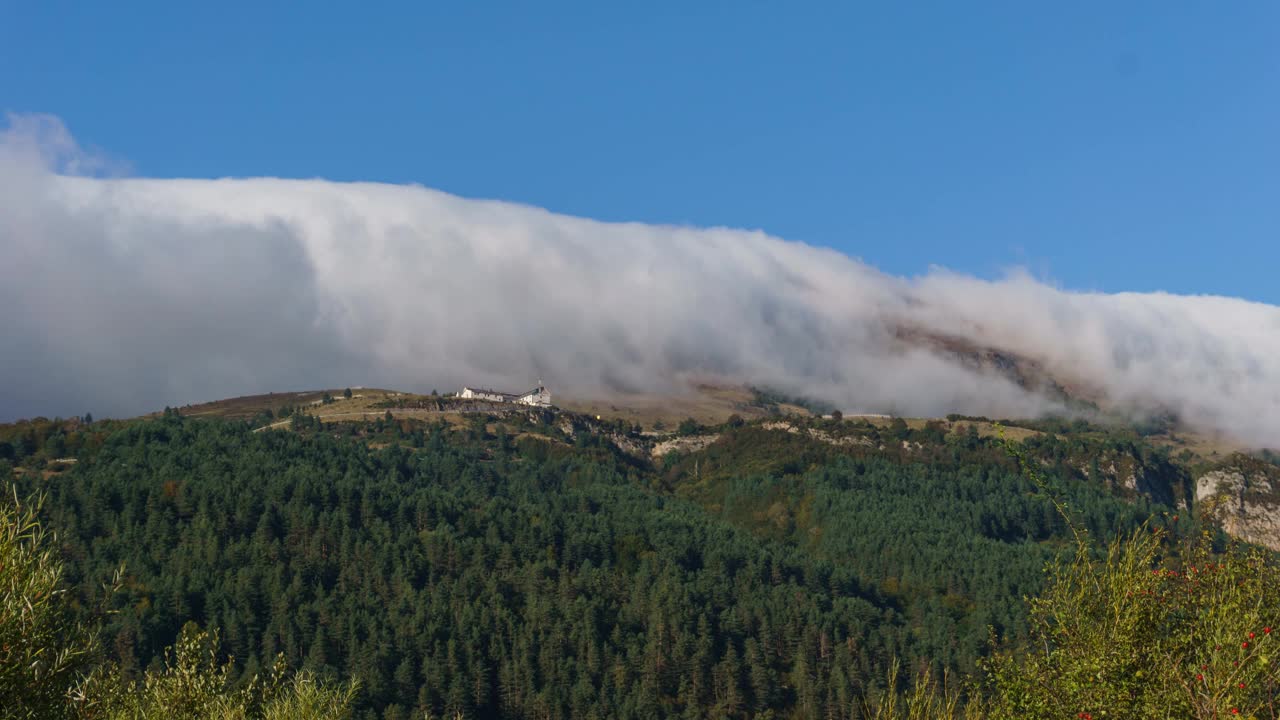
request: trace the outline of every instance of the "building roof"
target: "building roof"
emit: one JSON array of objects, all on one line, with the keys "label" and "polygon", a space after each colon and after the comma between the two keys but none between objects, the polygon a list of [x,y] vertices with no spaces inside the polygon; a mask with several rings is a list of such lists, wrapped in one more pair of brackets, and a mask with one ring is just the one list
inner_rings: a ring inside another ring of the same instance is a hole
[{"label": "building roof", "polygon": [[480,393],[502,395],[514,395],[511,393],[484,388],[475,388],[467,386],[464,386],[464,390],[469,390],[475,393]]},{"label": "building roof", "polygon": [[543,391],[546,391],[545,386],[540,385],[532,390],[521,393],[511,393],[494,389],[464,386],[463,390],[469,390],[473,392],[478,392],[494,394],[513,395],[521,395],[530,394]]}]

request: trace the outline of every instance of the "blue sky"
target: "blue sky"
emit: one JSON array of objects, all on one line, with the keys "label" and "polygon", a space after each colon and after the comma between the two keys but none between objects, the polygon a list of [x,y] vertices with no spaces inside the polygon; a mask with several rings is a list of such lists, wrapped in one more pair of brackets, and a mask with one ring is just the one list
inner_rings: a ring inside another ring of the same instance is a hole
[{"label": "blue sky", "polygon": [[1273,2],[889,3],[456,3],[352,4],[0,2],[0,110],[58,114],[80,141],[128,161],[135,174],[155,177],[278,176],[418,183],[467,196],[500,198],[601,219],[759,228],[782,237],[835,247],[895,274],[921,274],[935,264],[989,278],[1016,264],[1067,288],[1228,294],[1280,304],[1274,273],[1280,262],[1280,5]]}]

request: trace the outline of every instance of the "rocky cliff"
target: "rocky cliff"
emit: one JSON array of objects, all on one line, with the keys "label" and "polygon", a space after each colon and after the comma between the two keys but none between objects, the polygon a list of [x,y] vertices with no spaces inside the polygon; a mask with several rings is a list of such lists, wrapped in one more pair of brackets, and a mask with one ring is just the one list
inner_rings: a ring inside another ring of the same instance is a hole
[{"label": "rocky cliff", "polygon": [[1236,455],[1216,467],[1207,470],[1196,479],[1196,499],[1202,510],[1212,515],[1228,534],[1246,541],[1262,545],[1280,551],[1280,468],[1243,455]]}]

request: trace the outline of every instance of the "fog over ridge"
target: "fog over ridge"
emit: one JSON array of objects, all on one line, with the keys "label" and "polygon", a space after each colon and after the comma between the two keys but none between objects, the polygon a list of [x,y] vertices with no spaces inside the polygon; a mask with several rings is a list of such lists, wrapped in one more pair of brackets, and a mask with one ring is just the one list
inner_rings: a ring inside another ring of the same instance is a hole
[{"label": "fog over ridge", "polygon": [[1031,360],[1060,382],[1088,387],[1118,408],[1172,410],[1189,422],[1254,443],[1274,445],[1280,420],[1280,307],[1225,297],[1065,292],[1018,273],[994,282],[940,270],[918,278],[895,278],[836,251],[742,230],[596,222],[511,203],[465,199],[421,187],[269,178],[204,180],[87,177],[78,173],[99,168],[53,117],[22,116],[0,138],[0,415],[0,420],[43,414],[130,415],[162,407],[250,393],[360,384],[412,390],[452,390],[464,383],[519,389],[542,377],[554,391],[587,395],[615,391],[680,392],[691,377],[755,383],[828,399],[844,409],[919,414],[1023,415],[1053,408],[1056,400],[929,344],[904,341],[904,331],[998,350]]}]

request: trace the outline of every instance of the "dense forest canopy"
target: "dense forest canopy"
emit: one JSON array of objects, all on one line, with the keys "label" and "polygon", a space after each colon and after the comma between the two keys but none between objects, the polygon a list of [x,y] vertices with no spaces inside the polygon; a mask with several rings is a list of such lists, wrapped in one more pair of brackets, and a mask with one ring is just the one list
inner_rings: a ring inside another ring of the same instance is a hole
[{"label": "dense forest canopy", "polygon": [[[1042,590],[1045,563],[1071,548],[1066,521],[996,441],[968,429],[811,420],[801,433],[738,420],[716,429],[719,439],[702,449],[674,451],[656,462],[621,449],[637,437],[636,428],[539,413],[470,416],[458,422],[391,419],[327,424],[300,413],[286,427],[259,433],[252,422],[186,418],[168,411],[160,418],[127,422],[37,421],[0,428],[0,471],[15,478],[20,493],[43,492],[46,523],[56,531],[76,609],[88,619],[104,600],[102,584],[125,568],[99,637],[127,676],[155,669],[188,622],[215,630],[236,678],[260,675],[280,652],[290,666],[362,684],[354,706],[358,718],[408,718],[428,712],[469,717],[858,717],[862,700],[881,689],[896,658],[912,669],[973,674],[995,635],[1010,648],[1031,637],[1026,597]],[[1035,435],[1023,442],[1083,529],[1102,539],[1129,533],[1151,518],[1174,531],[1193,531],[1186,472],[1135,434],[1112,436],[1090,432]],[[1138,494],[1098,468],[1098,460],[1143,468],[1147,491]]]}]

